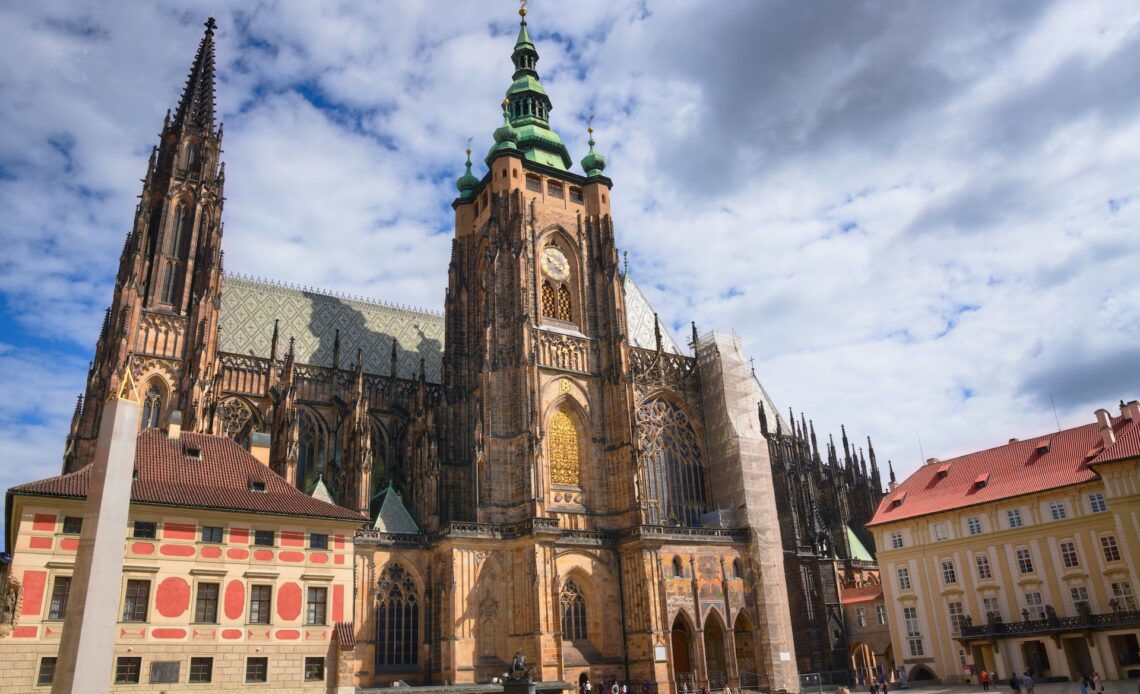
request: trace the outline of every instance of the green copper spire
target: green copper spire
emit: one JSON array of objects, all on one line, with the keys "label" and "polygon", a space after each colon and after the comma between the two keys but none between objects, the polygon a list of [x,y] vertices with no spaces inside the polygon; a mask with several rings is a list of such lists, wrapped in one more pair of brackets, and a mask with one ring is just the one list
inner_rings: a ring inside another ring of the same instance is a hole
[{"label": "green copper spire", "polygon": [[581,164],[588,178],[601,177],[606,165],[606,161],[604,157],[596,153],[594,149],[595,143],[593,136],[593,127],[588,127],[589,139],[589,153],[582,159]]},{"label": "green copper spire", "polygon": [[489,167],[492,158],[499,152],[506,150],[514,150],[518,149],[517,144],[519,137],[518,131],[512,126],[508,111],[508,102],[505,98],[503,102],[503,123],[499,128],[495,130],[493,136],[496,144],[492,146],[485,160]]},{"label": "green copper spire", "polygon": [[[512,54],[512,61],[514,65],[513,81],[506,93],[506,106],[510,124],[517,133],[517,147],[528,160],[567,171],[572,163],[568,150],[557,133],[550,129],[548,119],[552,105],[541,84],[535,67],[539,57],[527,30],[526,11],[524,6],[519,12],[522,18],[518,38]],[[497,143],[488,155],[490,159],[500,148],[496,134]]]},{"label": "green copper spire", "polygon": [[479,179],[472,174],[471,167],[471,149],[467,148],[466,170],[464,175],[459,178],[456,183],[461,198],[470,198],[479,183]]}]

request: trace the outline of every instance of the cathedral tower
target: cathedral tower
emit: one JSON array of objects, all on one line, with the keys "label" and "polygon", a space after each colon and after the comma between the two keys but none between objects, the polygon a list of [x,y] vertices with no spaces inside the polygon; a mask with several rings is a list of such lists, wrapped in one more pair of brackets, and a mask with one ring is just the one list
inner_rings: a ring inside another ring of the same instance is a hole
[{"label": "cathedral tower", "polygon": [[128,365],[138,377],[143,398],[142,428],[161,426],[172,411],[181,411],[186,430],[203,430],[212,391],[222,264],[221,248],[224,166],[220,164],[222,128],[215,124],[214,87],[214,18],[209,19],[176,111],[166,116],[158,145],[152,150],[133,224],[122,251],[112,304],[107,310],[81,404],[77,406],[65,454],[64,471],[73,471],[90,461],[104,403]]}]

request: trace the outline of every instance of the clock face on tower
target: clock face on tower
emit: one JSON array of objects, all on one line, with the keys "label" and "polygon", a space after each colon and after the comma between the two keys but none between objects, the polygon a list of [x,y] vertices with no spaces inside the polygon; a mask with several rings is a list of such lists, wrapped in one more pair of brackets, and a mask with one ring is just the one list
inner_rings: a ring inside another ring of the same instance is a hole
[{"label": "clock face on tower", "polygon": [[570,265],[568,260],[564,254],[556,247],[548,247],[543,250],[541,261],[541,265],[544,272],[547,276],[556,281],[563,281],[570,275]]}]

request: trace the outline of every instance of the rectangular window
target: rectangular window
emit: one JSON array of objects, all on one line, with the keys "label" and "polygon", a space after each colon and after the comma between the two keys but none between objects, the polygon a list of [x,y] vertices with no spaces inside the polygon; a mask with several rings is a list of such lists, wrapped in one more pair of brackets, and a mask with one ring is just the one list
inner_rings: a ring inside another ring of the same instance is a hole
[{"label": "rectangular window", "polygon": [[890,540],[892,549],[899,549],[904,547],[903,535],[901,531],[893,531],[890,536]]},{"label": "rectangular window", "polygon": [[147,622],[150,582],[146,580],[128,580],[125,596],[122,622]]},{"label": "rectangular window", "polygon": [[571,202],[578,203],[583,203],[583,196],[581,188],[571,187],[569,190],[569,198]]},{"label": "rectangular window", "polygon": [[967,521],[968,531],[970,535],[976,535],[981,534],[982,528],[980,518],[976,517],[970,517]]},{"label": "rectangular window", "polygon": [[306,657],[304,665],[304,681],[324,681],[325,677],[325,662],[323,657]]},{"label": "rectangular window", "polygon": [[177,683],[180,679],[180,669],[181,661],[152,661],[150,664],[150,683]]},{"label": "rectangular window", "polygon": [[57,661],[57,657],[43,657],[40,661],[36,680],[37,686],[48,686],[53,684],[56,665]]},{"label": "rectangular window", "polygon": [[1067,510],[1064,501],[1051,501],[1049,504],[1050,513],[1053,520],[1063,520],[1067,518]]},{"label": "rectangular window", "polygon": [[531,174],[527,174],[526,179],[526,186],[528,191],[537,192],[541,193],[542,188],[540,179],[538,176]]},{"label": "rectangular window", "polygon": [[1073,606],[1074,613],[1078,615],[1082,613],[1082,605],[1084,611],[1091,611],[1089,599],[1089,594],[1087,588],[1083,586],[1078,586],[1070,588],[1070,595]]},{"label": "rectangular window", "polygon": [[140,539],[156,539],[156,523],[136,520],[133,524],[133,530],[132,537]]},{"label": "rectangular window", "polygon": [[965,623],[963,606],[961,602],[954,601],[948,603],[948,611],[950,624],[953,635],[957,636],[961,634],[962,627]]},{"label": "rectangular window", "polygon": [[956,571],[954,563],[952,560],[944,560],[941,565],[943,579],[945,584],[956,584],[957,581],[956,576]]},{"label": "rectangular window", "polygon": [[1044,606],[1041,594],[1035,591],[1025,593],[1026,604],[1030,620],[1039,620],[1045,618],[1045,613]]},{"label": "rectangular window", "polygon": [[1111,583],[1111,588],[1116,607],[1113,609],[1118,609],[1128,611],[1136,610],[1136,602],[1130,582],[1124,581]]},{"label": "rectangular window", "polygon": [[867,617],[865,608],[856,608],[856,613],[858,626],[863,627],[867,627]]},{"label": "rectangular window", "polygon": [[1095,513],[1103,512],[1107,511],[1107,505],[1103,493],[1099,492],[1088,494],[1090,512]]},{"label": "rectangular window", "polygon": [[1002,617],[999,598],[995,597],[983,597],[983,608],[989,621],[1001,621]]},{"label": "rectangular window", "polygon": [[924,656],[924,647],[921,627],[915,607],[904,607],[904,620],[911,657]]},{"label": "rectangular window", "polygon": [[327,588],[321,587],[309,587],[307,593],[307,604],[306,623],[310,625],[322,625],[326,624],[327,607]]},{"label": "rectangular window", "polygon": [[1064,541],[1059,544],[1060,552],[1062,556],[1064,566],[1067,568],[1079,567],[1079,560],[1074,542]]},{"label": "rectangular window", "polygon": [[944,523],[938,523],[933,526],[934,537],[936,541],[948,540],[949,536],[948,526]]},{"label": "rectangular window", "polygon": [[270,530],[254,530],[254,545],[261,546],[274,546],[274,531]]},{"label": "rectangular window", "polygon": [[141,657],[117,657],[116,662],[115,677],[114,682],[117,684],[136,684],[140,682],[141,662]]},{"label": "rectangular window", "polygon": [[204,543],[221,543],[223,540],[223,528],[216,526],[202,526],[201,531],[201,541]]},{"label": "rectangular window", "polygon": [[909,573],[909,569],[905,567],[897,569],[897,573],[898,581],[900,590],[911,590],[911,583]]},{"label": "rectangular window", "polygon": [[217,623],[217,618],[218,604],[220,585],[219,583],[198,583],[195,608],[195,623]]},{"label": "rectangular window", "polygon": [[979,579],[992,579],[992,571],[990,562],[987,554],[983,553],[975,556],[977,575]]},{"label": "rectangular window", "polygon": [[1023,523],[1020,509],[1011,509],[1007,511],[1007,521],[1009,529],[1022,527]]},{"label": "rectangular window", "polygon": [[328,534],[310,533],[310,543],[309,548],[313,549],[328,550]]},{"label": "rectangular window", "polygon": [[245,673],[245,682],[252,683],[267,682],[268,670],[268,657],[247,657]]},{"label": "rectangular window", "polygon": [[270,623],[272,586],[268,585],[255,585],[251,587],[250,600],[249,623],[254,624],[266,624]]},{"label": "rectangular window", "polygon": [[887,625],[887,614],[885,606],[880,605],[876,607],[876,613],[877,623],[880,625]]},{"label": "rectangular window", "polygon": [[1022,574],[1034,573],[1034,567],[1029,549],[1026,548],[1016,549],[1016,558],[1019,571]]},{"label": "rectangular window", "polygon": [[191,657],[188,683],[210,683],[212,680],[212,673],[213,657]]},{"label": "rectangular window", "polygon": [[54,581],[49,608],[48,620],[63,620],[65,617],[69,596],[71,580],[71,576],[57,576]]},{"label": "rectangular window", "polygon": [[62,530],[62,534],[73,534],[77,535],[81,533],[83,520],[83,517],[64,517],[63,521]]},{"label": "rectangular window", "polygon": [[548,193],[551,197],[560,199],[563,198],[563,187],[561,183],[554,181],[548,181]]},{"label": "rectangular window", "polygon": [[1100,538],[1101,545],[1104,556],[1105,562],[1113,562],[1121,560],[1121,555],[1114,535],[1105,535]]}]

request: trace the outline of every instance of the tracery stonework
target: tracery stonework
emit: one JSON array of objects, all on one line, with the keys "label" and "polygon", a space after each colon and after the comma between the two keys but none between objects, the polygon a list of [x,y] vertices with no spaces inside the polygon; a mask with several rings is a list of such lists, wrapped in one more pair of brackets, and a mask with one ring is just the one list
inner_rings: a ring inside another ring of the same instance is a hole
[{"label": "tracery stonework", "polygon": [[572,418],[561,408],[551,417],[549,433],[551,479],[554,484],[578,486],[580,482],[580,456],[579,433]]}]

